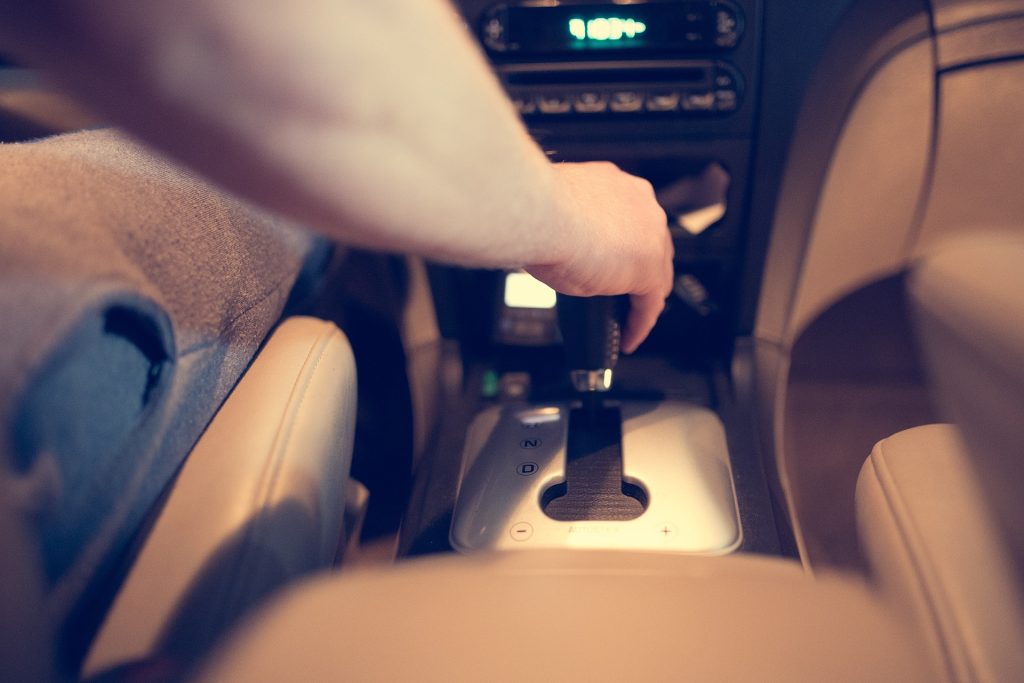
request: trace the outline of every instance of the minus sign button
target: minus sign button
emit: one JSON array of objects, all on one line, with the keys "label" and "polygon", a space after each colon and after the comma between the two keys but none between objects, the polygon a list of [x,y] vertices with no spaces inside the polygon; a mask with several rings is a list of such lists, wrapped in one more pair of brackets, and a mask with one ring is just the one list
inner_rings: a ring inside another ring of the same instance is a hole
[{"label": "minus sign button", "polygon": [[510,535],[513,540],[521,542],[529,539],[533,533],[533,526],[526,522],[520,522],[513,525],[510,529]]}]

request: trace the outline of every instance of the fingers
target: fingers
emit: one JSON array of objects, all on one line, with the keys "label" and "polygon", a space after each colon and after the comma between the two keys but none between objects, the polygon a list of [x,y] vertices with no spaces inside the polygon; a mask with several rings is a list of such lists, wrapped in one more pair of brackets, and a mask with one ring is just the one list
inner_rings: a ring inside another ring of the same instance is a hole
[{"label": "fingers", "polygon": [[630,296],[631,305],[622,339],[622,352],[626,354],[632,354],[646,338],[654,326],[664,308],[664,298],[657,294],[647,294]]},{"label": "fingers", "polygon": [[673,282],[673,247],[664,210],[657,202],[653,186],[648,180],[625,173],[612,163],[581,163],[556,165],[562,218],[554,220],[554,225],[569,226],[557,234],[567,236],[567,248],[550,262],[528,264],[527,271],[561,292],[578,296],[630,294],[632,305],[623,333],[622,346],[623,353],[632,353],[646,339],[662,311]]},{"label": "fingers", "polygon": [[652,293],[631,295],[631,307],[622,339],[622,353],[632,354],[648,336],[665,307],[665,300],[670,293],[674,276],[673,260],[674,252],[672,242],[666,230],[663,237],[662,262],[658,285]]}]

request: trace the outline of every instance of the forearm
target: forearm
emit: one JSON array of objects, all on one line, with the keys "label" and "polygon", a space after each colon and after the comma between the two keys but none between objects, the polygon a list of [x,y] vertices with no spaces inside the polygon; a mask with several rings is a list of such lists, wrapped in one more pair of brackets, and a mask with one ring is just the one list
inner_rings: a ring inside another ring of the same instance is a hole
[{"label": "forearm", "polygon": [[244,197],[354,245],[413,253],[465,266],[522,266],[559,291],[580,295],[629,293],[634,301],[623,344],[628,351],[639,343],[654,324],[672,284],[672,244],[650,184],[606,164],[552,165],[529,138],[447,0],[189,0],[0,0],[0,41],[33,60],[101,114]]},{"label": "forearm", "polygon": [[465,265],[499,266],[558,261],[572,247],[571,222],[565,220],[550,164],[526,134],[453,11],[444,0],[302,0],[285,4],[235,0],[64,0],[48,0],[27,11],[22,3],[2,1],[0,7],[16,18],[17,37],[69,87],[101,113],[249,199],[292,216],[346,242],[374,248],[409,251]]}]

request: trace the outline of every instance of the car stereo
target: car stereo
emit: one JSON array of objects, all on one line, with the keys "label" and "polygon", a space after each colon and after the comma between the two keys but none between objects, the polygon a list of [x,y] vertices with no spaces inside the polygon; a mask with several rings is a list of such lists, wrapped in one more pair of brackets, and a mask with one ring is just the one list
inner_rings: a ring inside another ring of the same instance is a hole
[{"label": "car stereo", "polygon": [[744,30],[741,12],[734,4],[720,0],[689,1],[669,0],[643,0],[625,3],[594,2],[584,3],[543,0],[523,0],[491,6],[484,12],[480,29],[481,41],[494,56],[519,58],[565,56],[576,58],[590,54],[614,52],[657,53],[726,50],[736,47]]},{"label": "car stereo", "polygon": [[615,116],[641,114],[671,115],[728,114],[738,109],[742,84],[738,72],[727,63],[716,60],[669,60],[647,61],[639,60],[625,65],[621,63],[590,62],[585,64],[503,64],[499,70],[508,92],[519,113],[525,117],[574,114],[589,116],[604,114]]},{"label": "car stereo", "polygon": [[726,0],[521,0],[489,5],[478,16],[479,36],[520,115],[528,119],[578,117],[594,118],[679,117],[690,118],[728,117],[740,108],[745,80],[732,61],[744,33],[744,16],[738,5]]}]

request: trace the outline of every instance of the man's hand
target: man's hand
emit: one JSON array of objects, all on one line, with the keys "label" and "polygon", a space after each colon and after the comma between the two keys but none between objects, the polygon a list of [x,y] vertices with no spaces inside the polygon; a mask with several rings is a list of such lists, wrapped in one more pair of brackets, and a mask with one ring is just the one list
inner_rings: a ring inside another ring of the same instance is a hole
[{"label": "man's hand", "polygon": [[673,249],[665,213],[656,201],[653,189],[649,181],[627,174],[610,162],[590,162],[577,164],[566,163],[554,165],[559,203],[559,224],[551,227],[566,236],[566,242],[550,262],[528,265],[526,270],[561,293],[579,296],[630,294],[631,306],[622,341],[623,353],[632,353],[648,335],[664,307],[664,302],[671,291],[673,279]]}]

